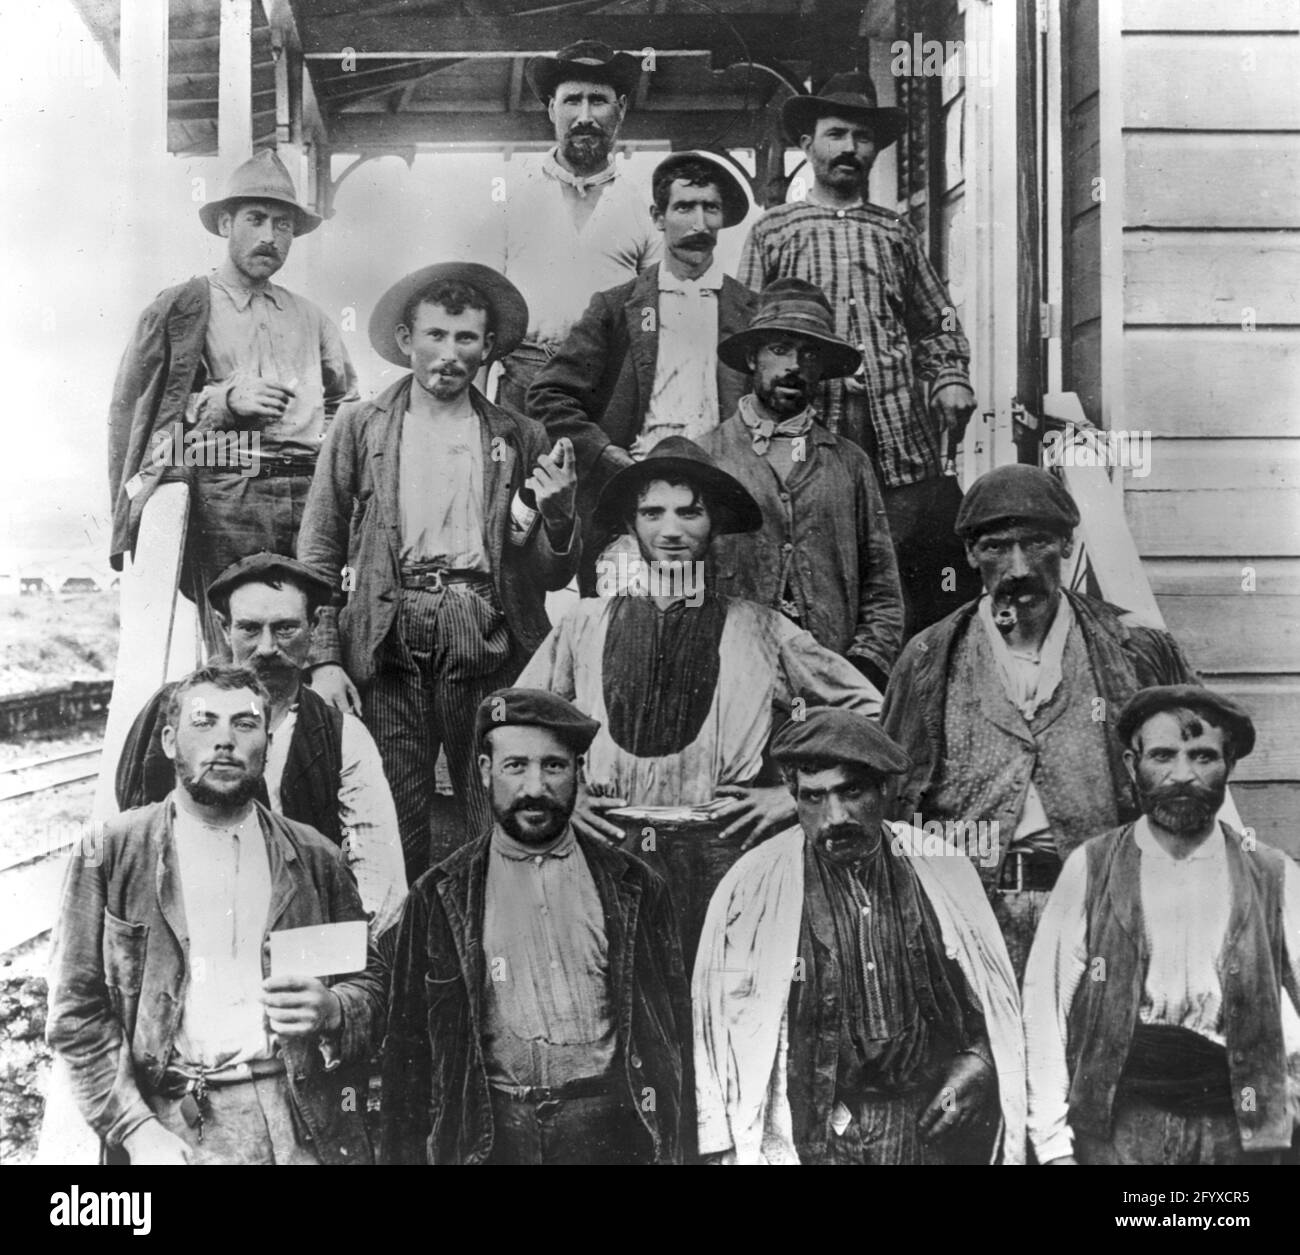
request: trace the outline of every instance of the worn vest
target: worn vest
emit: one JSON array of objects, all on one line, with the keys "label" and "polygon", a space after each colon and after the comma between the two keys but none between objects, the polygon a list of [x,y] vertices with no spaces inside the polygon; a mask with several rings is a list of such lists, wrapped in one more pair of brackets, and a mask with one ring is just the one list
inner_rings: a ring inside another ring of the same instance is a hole
[{"label": "worn vest", "polygon": [[985,629],[974,617],[953,652],[944,721],[944,748],[936,783],[927,802],[926,818],[997,822],[997,865],[979,868],[986,885],[999,883],[1000,869],[1018,824],[1031,779],[1040,793],[1061,859],[1084,841],[1116,824],[1120,819],[1106,742],[1107,723],[1093,718],[1097,689],[1078,624],[1071,628],[1065,644],[1061,680],[1050,700],[1028,722],[1004,691]]},{"label": "worn vest", "polygon": [[[1281,1019],[1281,989],[1284,982],[1294,1001],[1297,995],[1285,958],[1282,895],[1285,855],[1270,849],[1242,850],[1240,835],[1224,825],[1232,900],[1224,946],[1222,1016],[1234,1108],[1244,1150],[1263,1151],[1289,1148],[1292,1125],[1286,1102],[1286,1062]],[[1098,837],[1086,846],[1088,883],[1086,899],[1088,969],[1076,993],[1068,1016],[1067,1060],[1072,1080],[1069,1095],[1069,1122],[1074,1131],[1105,1139],[1111,1132],[1115,1096],[1139,1014],[1149,959],[1140,898],[1140,853],[1129,824]]]}]

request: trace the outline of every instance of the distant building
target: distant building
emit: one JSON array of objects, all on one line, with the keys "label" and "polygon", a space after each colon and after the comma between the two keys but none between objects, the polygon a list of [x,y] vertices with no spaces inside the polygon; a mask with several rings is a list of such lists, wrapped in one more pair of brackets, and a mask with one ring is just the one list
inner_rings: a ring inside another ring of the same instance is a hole
[{"label": "distant building", "polygon": [[59,591],[64,594],[75,593],[98,593],[103,591],[100,584],[93,576],[69,576],[61,583]]},{"label": "distant building", "polygon": [[20,578],[20,595],[52,595],[54,591],[46,580],[39,576],[25,576]]}]

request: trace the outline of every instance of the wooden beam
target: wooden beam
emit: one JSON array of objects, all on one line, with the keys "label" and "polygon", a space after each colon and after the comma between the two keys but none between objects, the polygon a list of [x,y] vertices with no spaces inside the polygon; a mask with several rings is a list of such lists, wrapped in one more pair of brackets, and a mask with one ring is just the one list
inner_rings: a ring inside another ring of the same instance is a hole
[{"label": "wooden beam", "polygon": [[251,51],[251,0],[221,0],[220,15],[220,83],[218,113],[218,148],[223,177],[228,177],[235,167],[252,155]]}]

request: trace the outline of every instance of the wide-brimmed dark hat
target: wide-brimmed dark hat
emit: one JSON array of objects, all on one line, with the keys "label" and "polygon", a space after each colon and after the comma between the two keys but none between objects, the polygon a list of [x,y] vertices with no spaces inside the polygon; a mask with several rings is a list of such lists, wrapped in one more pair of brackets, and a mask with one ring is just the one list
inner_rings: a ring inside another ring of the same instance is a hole
[{"label": "wide-brimmed dark hat", "polygon": [[424,267],[404,277],[386,291],[374,308],[369,324],[369,336],[373,349],[386,360],[402,367],[409,367],[409,358],[399,348],[395,333],[408,300],[422,290],[438,281],[459,282],[475,287],[491,305],[495,339],[491,359],[500,359],[517,347],[526,333],[530,314],[525,299],[517,287],[495,269],[478,263],[464,262],[445,262]]},{"label": "wide-brimmed dark hat", "polygon": [[751,200],[744,185],[729,162],[715,154],[700,150],[685,150],[670,154],[656,166],[652,176],[652,185],[663,174],[669,173],[685,165],[698,162],[717,171],[717,182],[721,193],[723,208],[723,227],[727,228],[743,222],[750,212]]},{"label": "wide-brimmed dark hat", "polygon": [[954,531],[967,542],[977,539],[982,532],[1022,523],[1037,524],[1066,537],[1072,535],[1080,520],[1079,510],[1064,485],[1047,470],[1019,463],[995,468],[976,479],[964,495],[955,520]]},{"label": "wide-brimmed dark hat", "polygon": [[803,134],[813,134],[817,119],[824,116],[842,117],[850,121],[861,120],[870,124],[877,148],[882,149],[894,143],[902,131],[905,119],[903,111],[897,108],[878,106],[876,89],[869,76],[862,73],[845,73],[832,77],[817,94],[791,96],[782,104],[781,121],[788,141],[797,147]]},{"label": "wide-brimmed dark hat", "polygon": [[1226,731],[1232,742],[1238,759],[1246,757],[1254,748],[1256,733],[1252,717],[1246,709],[1234,700],[1214,690],[1196,685],[1151,686],[1136,692],[1123,707],[1117,719],[1117,734],[1121,743],[1127,748],[1135,731],[1151,717],[1162,711],[1181,708],[1195,711]]},{"label": "wide-brimmed dark hat", "polygon": [[224,612],[233,591],[250,582],[273,580],[287,580],[303,588],[311,600],[321,603],[329,603],[336,587],[317,572],[294,558],[264,550],[233,563],[222,571],[209,585],[206,591],[207,600],[213,608]]},{"label": "wide-brimmed dark hat", "polygon": [[792,333],[815,341],[823,351],[823,379],[855,374],[861,362],[860,352],[836,334],[830,305],[820,288],[802,279],[785,277],[773,281],[759,293],[757,312],[746,329],[727,338],[718,344],[718,357],[727,365],[743,373],[750,373],[746,353],[776,332]]},{"label": "wide-brimmed dark hat", "polygon": [[498,690],[488,695],[477,708],[475,723],[475,739],[480,745],[484,736],[495,728],[510,726],[531,726],[544,728],[552,732],[579,754],[584,754],[602,724],[591,719],[565,698],[546,690],[516,687]]},{"label": "wide-brimmed dark hat", "polygon": [[608,533],[621,531],[624,517],[645,485],[655,480],[681,479],[696,485],[711,501],[712,535],[758,531],[762,524],[761,509],[747,489],[736,479],[718,467],[714,460],[699,446],[684,436],[670,436],[659,442],[642,460],[620,470],[605,483],[598,498],[593,519],[595,527]]},{"label": "wide-brimmed dark hat", "polygon": [[527,64],[526,75],[535,93],[544,104],[550,100],[559,84],[566,81],[607,82],[621,97],[630,95],[641,77],[638,59],[624,52],[617,52],[604,42],[583,39],[566,47],[551,56],[544,55],[535,57]]},{"label": "wide-brimmed dark hat", "polygon": [[219,217],[224,210],[234,211],[240,201],[266,201],[283,203],[295,211],[295,237],[314,231],[322,221],[321,217],[300,204],[289,172],[274,151],[267,149],[259,152],[231,173],[225,197],[204,204],[198,211],[202,223],[209,232],[219,235]]},{"label": "wide-brimmed dark hat", "polygon": [[796,765],[802,762],[832,762],[864,767],[879,775],[900,775],[910,770],[912,763],[906,752],[883,731],[875,721],[861,714],[839,708],[815,707],[807,710],[804,718],[788,720],[771,739],[770,750],[771,758],[779,764]]}]

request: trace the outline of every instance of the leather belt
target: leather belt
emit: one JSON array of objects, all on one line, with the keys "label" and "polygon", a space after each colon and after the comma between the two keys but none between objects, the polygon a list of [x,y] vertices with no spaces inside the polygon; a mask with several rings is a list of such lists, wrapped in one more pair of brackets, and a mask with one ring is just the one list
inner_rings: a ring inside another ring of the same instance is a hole
[{"label": "leather belt", "polygon": [[1003,892],[1048,891],[1054,888],[1062,867],[1061,861],[1055,854],[1037,851],[1013,851],[1009,852],[1002,865],[998,888]]},{"label": "leather belt", "polygon": [[401,576],[402,587],[407,590],[442,591],[449,584],[474,584],[492,586],[491,576],[484,572],[473,570],[457,570],[437,567],[427,569],[413,568],[402,569]]},{"label": "leather belt", "polygon": [[316,460],[310,457],[297,457],[265,455],[260,453],[249,458],[248,465],[203,465],[193,468],[204,474],[237,474],[242,477],[261,478],[310,478],[314,475]]},{"label": "leather belt", "polygon": [[280,1057],[264,1060],[256,1060],[214,1070],[183,1065],[167,1066],[157,1090],[165,1097],[179,1097],[194,1090],[201,1085],[207,1088],[233,1085],[261,1078],[283,1074],[285,1070],[284,1060]]},{"label": "leather belt", "polygon": [[606,1096],[612,1092],[611,1081],[606,1077],[589,1077],[570,1081],[559,1086],[549,1087],[512,1086],[492,1082],[491,1087],[493,1091],[512,1101],[530,1103],[553,1102],[586,1097]]}]

